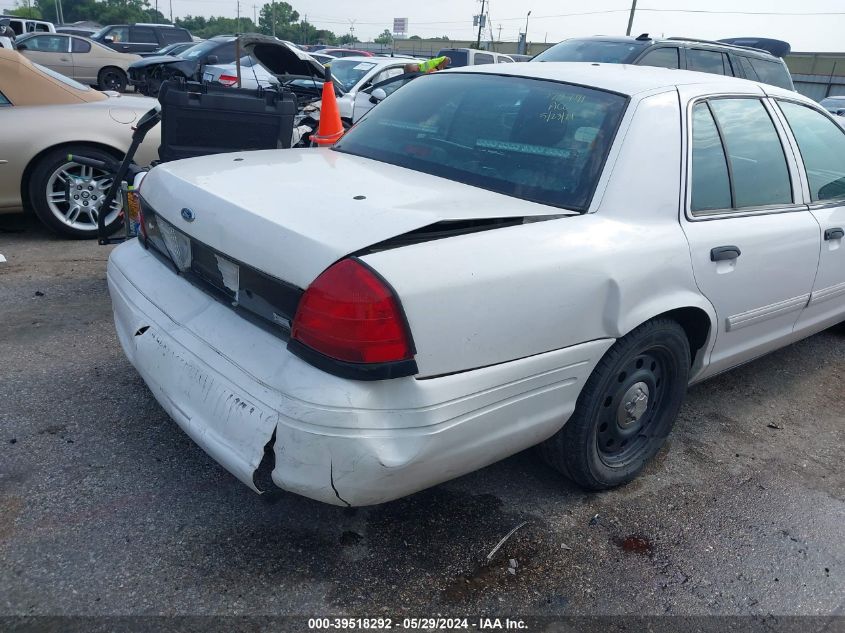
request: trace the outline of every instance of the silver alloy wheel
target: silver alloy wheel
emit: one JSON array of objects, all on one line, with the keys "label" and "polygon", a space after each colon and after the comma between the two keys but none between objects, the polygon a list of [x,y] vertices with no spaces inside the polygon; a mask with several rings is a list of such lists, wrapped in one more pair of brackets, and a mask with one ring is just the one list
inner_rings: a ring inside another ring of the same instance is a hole
[{"label": "silver alloy wheel", "polygon": [[[73,162],[69,162],[55,169],[48,180],[45,193],[47,205],[55,217],[64,224],[77,230],[96,231],[99,212],[104,198],[113,180],[112,176],[100,170]],[[116,197],[105,220],[106,227],[116,219],[120,211],[120,199]]]}]

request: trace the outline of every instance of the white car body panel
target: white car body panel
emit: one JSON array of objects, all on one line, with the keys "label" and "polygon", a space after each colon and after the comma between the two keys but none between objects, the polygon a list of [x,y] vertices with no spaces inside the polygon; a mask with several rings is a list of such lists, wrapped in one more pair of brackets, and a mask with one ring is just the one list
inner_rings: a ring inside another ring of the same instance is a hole
[{"label": "white car body panel", "polygon": [[287,351],[283,341],[250,323],[170,271],[135,240],[116,248],[109,260],[108,277],[120,343],[164,409],[203,449],[247,485],[256,490],[253,476],[275,431],[275,468],[271,475],[276,486],[335,505],[366,505],[387,501],[469,472],[536,444],[554,433],[571,413],[579,388],[612,341],[593,341],[583,345],[477,371],[428,380],[410,378],[364,383],[328,376]]},{"label": "white car body panel", "polygon": [[[337,259],[377,242],[439,221],[490,217],[485,208],[496,208],[497,217],[565,215],[566,211],[486,191],[474,190],[455,182],[366,159],[340,154],[327,149],[294,149],[282,151],[270,150],[211,156],[162,164],[149,172],[140,193],[163,218],[177,225],[184,225],[181,215],[182,201],[189,199],[199,218],[190,228],[196,239],[237,259],[303,288]],[[328,215],[303,213],[301,204],[286,196],[267,196],[264,186],[271,181],[280,193],[312,180],[315,170],[327,170],[333,186],[310,190],[308,206],[318,205]],[[238,214],[243,230],[233,236],[228,229],[233,214]],[[366,195],[366,200],[353,200],[355,195]]]},{"label": "white car body panel", "polygon": [[[711,324],[695,344],[692,383],[814,332],[821,324],[845,318],[845,262],[841,245],[821,241],[825,223],[845,221],[842,205],[809,211],[807,185],[793,140],[775,115],[795,193],[791,208],[703,219],[687,215],[689,146],[686,107],[701,95],[777,96],[812,104],[794,93],[749,82],[684,71],[552,63],[510,65],[445,71],[534,76],[611,89],[630,99],[587,212],[576,214],[363,158],[325,150],[286,150],[212,156],[157,166],[144,179],[140,195],[163,218],[201,242],[245,264],[304,289],[333,262],[354,253],[388,282],[400,299],[415,343],[417,375],[365,383],[328,374],[289,352],[284,340],[249,322],[184,279],[134,241],[115,249],[107,272],[121,344],[164,408],[199,445],[254,490],[267,444],[275,450],[274,485],[330,503],[364,505],[390,500],[474,469],[548,438],[565,424],[590,373],[614,341],[658,315],[693,314]],[[365,248],[439,221],[525,218],[516,225],[370,252]],[[306,212],[277,193],[319,173],[329,185],[311,194]],[[739,260],[710,262],[710,248],[735,242],[744,250]],[[179,218],[185,205],[197,211],[190,228]],[[814,293],[824,313],[812,314]]]}]

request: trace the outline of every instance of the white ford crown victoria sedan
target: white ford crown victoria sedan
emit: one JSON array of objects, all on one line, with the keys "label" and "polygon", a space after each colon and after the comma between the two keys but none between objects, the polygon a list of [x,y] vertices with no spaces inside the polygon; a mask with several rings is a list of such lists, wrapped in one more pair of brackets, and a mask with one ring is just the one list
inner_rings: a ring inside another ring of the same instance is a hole
[{"label": "white ford crown victoria sedan", "polygon": [[[368,505],[410,494],[539,444],[546,460],[586,489],[605,489],[632,480],[665,441],[689,385],[845,319],[845,134],[821,108],[794,92],[709,74],[618,65],[534,63],[464,68],[422,77],[398,91],[356,125],[333,149],[268,151],[212,156],[164,164],[151,170],[141,185],[144,236],[114,249],[107,270],[117,329],[124,351],[166,411],[212,457],[258,493],[283,489],[334,504]],[[303,182],[323,184],[297,200]]]}]

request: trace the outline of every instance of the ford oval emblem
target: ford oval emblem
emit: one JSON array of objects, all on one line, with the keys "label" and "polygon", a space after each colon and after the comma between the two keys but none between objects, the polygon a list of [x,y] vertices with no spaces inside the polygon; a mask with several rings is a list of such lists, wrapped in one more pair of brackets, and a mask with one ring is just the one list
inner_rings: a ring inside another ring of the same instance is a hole
[{"label": "ford oval emblem", "polygon": [[189,208],[181,208],[181,215],[184,220],[188,222],[193,222],[196,217],[194,212]]}]

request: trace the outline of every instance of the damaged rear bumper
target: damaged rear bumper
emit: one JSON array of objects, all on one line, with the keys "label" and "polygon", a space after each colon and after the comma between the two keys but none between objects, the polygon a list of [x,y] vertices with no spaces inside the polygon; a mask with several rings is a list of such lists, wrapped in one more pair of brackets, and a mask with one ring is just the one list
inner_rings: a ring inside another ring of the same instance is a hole
[{"label": "damaged rear bumper", "polygon": [[360,506],[386,502],[472,471],[538,443],[556,432],[572,412],[582,384],[613,340],[600,340],[492,367],[431,379],[402,378],[375,382],[354,381],[328,375],[288,352],[284,341],[249,322],[178,275],[133,240],[115,249],[108,262],[108,279],[118,336],[125,352],[163,408],[201,448],[254,491],[268,492],[267,469],[271,468],[272,485],[331,504]]}]

